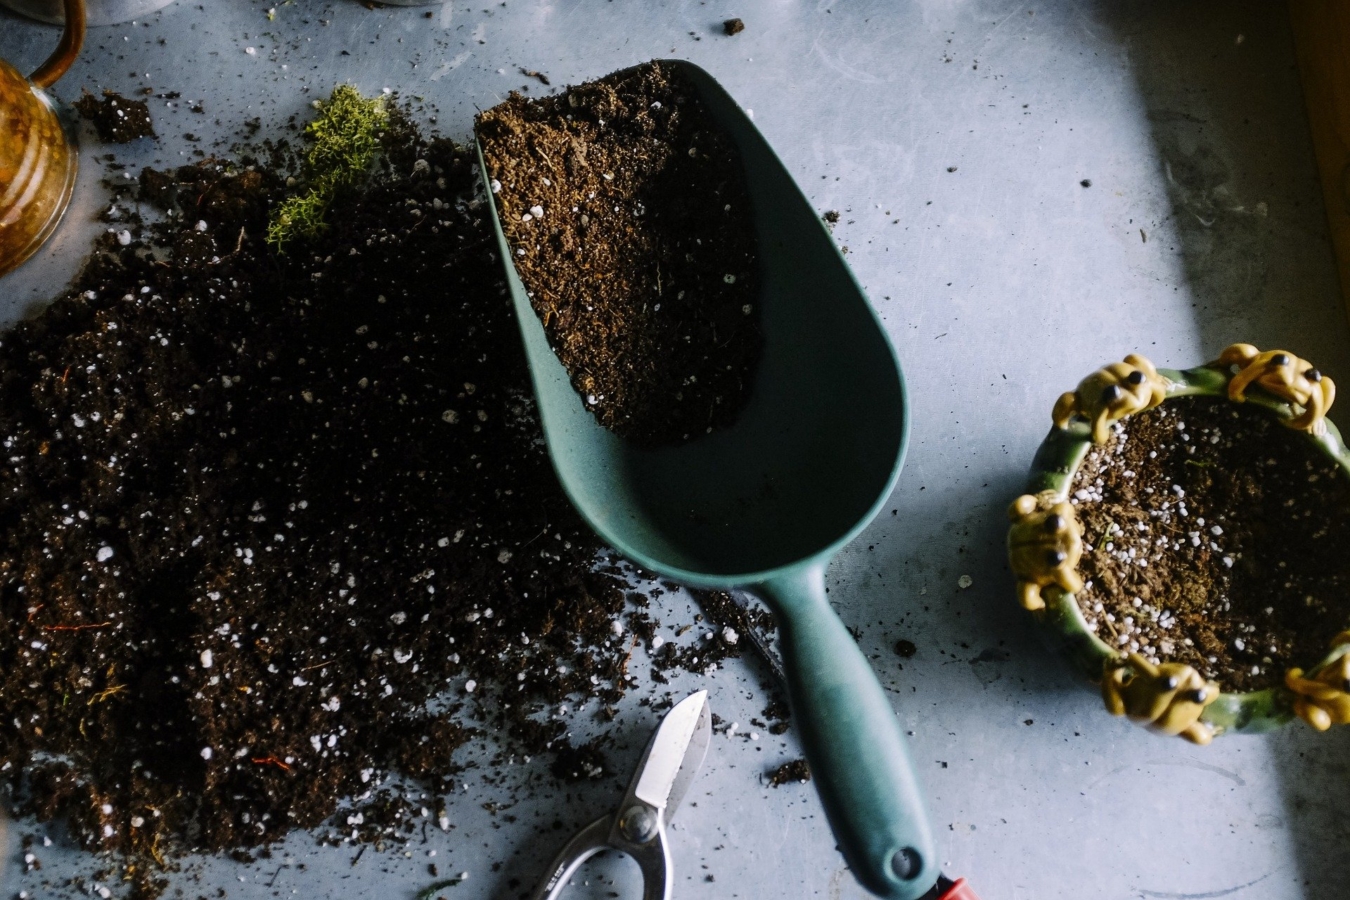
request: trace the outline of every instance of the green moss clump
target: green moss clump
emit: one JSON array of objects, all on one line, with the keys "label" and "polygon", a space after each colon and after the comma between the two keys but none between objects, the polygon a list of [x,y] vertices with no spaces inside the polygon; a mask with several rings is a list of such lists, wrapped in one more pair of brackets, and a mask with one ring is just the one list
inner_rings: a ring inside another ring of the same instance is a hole
[{"label": "green moss clump", "polygon": [[307,188],[283,201],[271,215],[266,241],[279,253],[284,253],[287,244],[296,239],[312,239],[327,227],[325,216],[332,199],[342,190],[355,184],[367,172],[379,146],[380,137],[388,121],[388,112],[382,98],[365,98],[353,86],[344,84],[336,87],[316,118],[306,126],[305,134],[313,142],[305,157],[304,172]]}]

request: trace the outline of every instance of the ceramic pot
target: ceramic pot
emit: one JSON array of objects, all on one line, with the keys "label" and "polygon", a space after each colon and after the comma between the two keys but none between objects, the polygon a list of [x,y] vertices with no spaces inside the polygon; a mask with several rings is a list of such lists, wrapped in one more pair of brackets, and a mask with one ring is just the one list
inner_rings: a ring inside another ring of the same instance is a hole
[{"label": "ceramic pot", "polygon": [[70,67],[78,53],[84,37],[83,0],[64,0],[69,19],[57,51],[28,79],[7,63],[0,59],[0,276],[13,269],[34,253],[55,229],[72,195],[77,168],[77,154],[59,119],[53,101],[45,92]]},{"label": "ceramic pot", "polygon": [[[146,15],[170,4],[174,0],[86,0],[86,20],[88,25],[98,26],[123,23]],[[65,20],[64,0],[0,0],[0,4],[32,19],[53,24],[63,24]]]},{"label": "ceramic pot", "polygon": [[1091,375],[1055,406],[1055,423],[1034,457],[1026,493],[1010,508],[1009,559],[1018,581],[1019,600],[1034,616],[1048,642],[1085,678],[1101,686],[1109,712],[1126,715],[1157,732],[1180,735],[1202,745],[1223,732],[1259,733],[1275,729],[1299,716],[1320,730],[1350,721],[1350,631],[1324,636],[1332,651],[1307,673],[1292,668],[1281,686],[1256,692],[1228,693],[1180,663],[1152,664],[1139,655],[1125,655],[1099,638],[1090,628],[1074,595],[1084,586],[1076,571],[1084,546],[1068,491],[1096,436],[1098,444],[1114,422],[1177,397],[1198,395],[1234,399],[1234,394],[1298,430],[1350,477],[1350,455],[1337,428],[1323,417],[1334,395],[1334,385],[1311,365],[1284,351],[1259,352],[1248,344],[1229,347],[1217,362],[1184,371],[1156,369],[1144,358],[1132,355]]}]

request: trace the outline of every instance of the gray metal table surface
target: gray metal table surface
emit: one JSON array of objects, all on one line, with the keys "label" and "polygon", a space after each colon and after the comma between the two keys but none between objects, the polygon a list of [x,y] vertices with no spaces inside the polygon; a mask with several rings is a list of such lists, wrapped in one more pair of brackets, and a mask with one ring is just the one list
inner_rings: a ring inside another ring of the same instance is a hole
[{"label": "gray metal table surface", "polygon": [[[1236,339],[1293,349],[1339,380],[1350,377],[1350,349],[1283,3],[1039,0],[564,2],[522,0],[368,9],[358,2],[180,1],[142,21],[90,30],[84,56],[57,89],[68,99],[84,89],[180,91],[181,101],[152,106],[160,139],[116,149],[85,142],[79,199],[51,246],[0,285],[0,315],[10,322],[54,293],[78,266],[100,224],[102,153],[131,168],[189,160],[193,148],[227,149],[246,118],[275,134],[339,82],[425,98],[442,133],[467,139],[474,113],[524,85],[541,90],[520,68],[544,71],[558,88],[654,57],[685,57],[710,70],[745,106],[819,209],[841,211],[836,235],[897,345],[912,393],[912,446],[888,511],[830,567],[831,598],[877,668],[908,731],[948,873],[968,875],[986,900],[1350,897],[1350,729],[1319,735],[1299,723],[1270,736],[1224,736],[1206,749],[1154,736],[1105,714],[1099,699],[1046,652],[1014,598],[1003,552],[1004,508],[1018,492],[1056,396],[1098,365],[1138,350],[1162,365],[1195,365]],[[708,675],[637,686],[615,721],[614,775],[564,790],[545,778],[546,761],[516,761],[500,779],[471,768],[448,806],[456,828],[384,853],[322,847],[300,833],[254,865],[202,858],[174,877],[168,896],[411,897],[426,884],[430,849],[443,873],[470,875],[444,897],[513,897],[532,885],[566,833],[610,808],[655,721],[637,700],[709,688],[713,710],[742,726],[733,739],[719,738],[672,831],[678,897],[864,897],[843,866],[809,787],[768,788],[762,773],[799,753],[791,735],[748,734],[765,701],[765,668],[747,657]],[[19,821],[6,838],[3,896],[97,893],[97,861],[72,849],[59,831]],[[54,30],[0,12],[0,55],[31,69],[55,40]],[[635,896],[636,871],[613,859],[589,868],[570,896]],[[40,871],[24,872],[19,834],[51,834]],[[667,621],[692,619],[687,595],[660,598]],[[747,30],[726,38],[719,23],[739,15]],[[919,647],[902,661],[891,648],[902,637]]]}]

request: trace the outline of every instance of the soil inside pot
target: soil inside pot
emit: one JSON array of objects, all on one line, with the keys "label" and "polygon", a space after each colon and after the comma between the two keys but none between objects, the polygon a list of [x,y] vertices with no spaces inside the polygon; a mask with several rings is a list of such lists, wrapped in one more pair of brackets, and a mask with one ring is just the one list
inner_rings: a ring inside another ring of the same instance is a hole
[{"label": "soil inside pot", "polygon": [[[636,680],[628,664],[639,639],[652,644],[656,626],[616,565],[597,570],[598,541],[572,509],[551,471],[532,403],[527,371],[468,150],[444,140],[423,138],[398,114],[384,136],[382,167],[365,185],[336,199],[321,237],[277,257],[264,242],[269,210],[285,193],[287,169],[215,160],[141,176],[138,198],[123,192],[112,207],[122,233],[104,235],[73,289],[36,318],[0,336],[0,443],[0,767],[28,813],[67,817],[82,844],[131,856],[124,875],[141,895],[159,891],[158,865],[183,849],[229,849],[264,843],[329,819],[345,796],[357,807],[320,835],[328,841],[406,841],[420,829],[454,825],[440,798],[466,759],[453,755],[483,722],[522,755],[557,754],[559,778],[594,777],[607,771],[599,745],[571,746],[571,708],[603,716]],[[697,672],[740,650],[731,641],[701,642]],[[174,212],[159,225],[140,224],[140,203]]]},{"label": "soil inside pot", "polygon": [[1079,570],[1087,585],[1076,597],[1090,626],[1103,641],[1121,651],[1136,650],[1150,659],[1187,663],[1231,693],[1277,686],[1290,666],[1311,667],[1327,653],[1329,640],[1350,621],[1350,479],[1303,434],[1281,426],[1267,410],[1208,397],[1186,397],[1132,416],[1115,428],[1109,445],[1091,448],[1069,489],[1084,531],[1085,550]]},{"label": "soil inside pot", "polygon": [[746,403],[761,346],[757,252],[743,165],[733,144],[709,116],[693,87],[674,68],[651,62],[542,100],[517,95],[479,115],[476,128],[491,176],[502,227],[516,255],[513,260],[554,349],[580,395],[601,424],[639,445],[657,445],[688,440],[732,423]]}]

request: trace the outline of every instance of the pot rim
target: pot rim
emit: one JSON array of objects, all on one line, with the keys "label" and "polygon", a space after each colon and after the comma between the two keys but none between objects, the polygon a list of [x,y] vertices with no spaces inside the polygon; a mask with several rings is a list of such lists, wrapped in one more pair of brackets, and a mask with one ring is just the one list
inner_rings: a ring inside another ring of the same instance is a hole
[{"label": "pot rim", "polygon": [[[1106,662],[1120,659],[1122,655],[1090,630],[1072,591],[1047,592],[1044,607],[1031,613],[1076,671],[1094,683],[1100,683]],[[1200,713],[1200,721],[1212,726],[1215,735],[1227,732],[1258,733],[1277,729],[1295,718],[1295,694],[1283,684],[1259,691],[1222,693]],[[1071,500],[1068,489],[1093,443],[1089,424],[1075,419],[1063,428],[1054,425],[1038,448],[1031,466],[1026,492],[1035,495],[1052,490],[1057,501]],[[1157,373],[1165,385],[1164,402],[1187,396],[1210,396],[1229,400],[1227,389],[1233,375],[1229,368],[1213,363],[1182,370],[1158,368]],[[1350,478],[1350,454],[1338,428],[1328,419],[1323,433],[1302,432]],[[1245,402],[1263,408],[1283,422],[1295,418],[1295,407],[1254,385],[1247,392]],[[1339,645],[1310,668],[1313,673],[1330,664],[1350,650],[1346,645]]]}]

